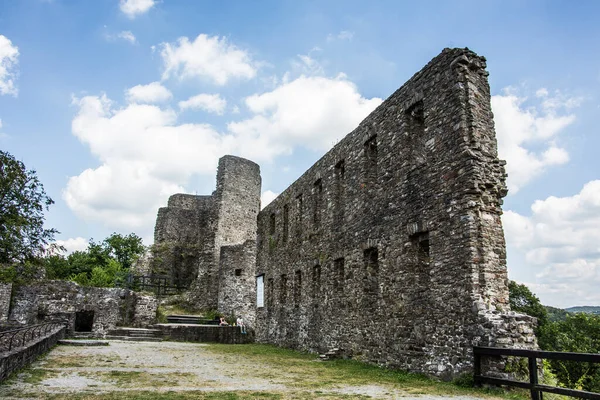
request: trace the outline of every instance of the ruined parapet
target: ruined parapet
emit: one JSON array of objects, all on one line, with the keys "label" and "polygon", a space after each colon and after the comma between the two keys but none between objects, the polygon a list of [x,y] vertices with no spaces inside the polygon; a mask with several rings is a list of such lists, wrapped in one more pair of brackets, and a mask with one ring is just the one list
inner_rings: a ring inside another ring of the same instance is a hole
[{"label": "ruined parapet", "polygon": [[186,286],[198,278],[199,271],[204,271],[212,267],[216,211],[213,196],[199,196],[183,194],[175,194],[169,198],[168,206],[159,209],[156,222],[154,244],[152,249],[151,272],[155,274],[168,275],[173,285]]},{"label": "ruined parapet", "polygon": [[257,273],[264,284],[264,306],[257,309],[256,328],[258,340],[315,352],[337,347],[350,351],[355,357],[377,364],[450,378],[472,367],[472,346],[485,343],[533,348],[537,345],[531,333],[532,321],[509,314],[505,242],[500,218],[502,199],[506,194],[504,162],[498,159],[485,59],[466,49],[445,49],[375,110],[350,133],[258,215]]},{"label": "ruined parapet", "polygon": [[218,284],[219,288],[218,297],[219,311],[227,315],[241,316],[247,325],[254,326],[256,303],[255,278],[256,244],[255,240],[248,240],[242,244],[221,247],[220,263]]}]

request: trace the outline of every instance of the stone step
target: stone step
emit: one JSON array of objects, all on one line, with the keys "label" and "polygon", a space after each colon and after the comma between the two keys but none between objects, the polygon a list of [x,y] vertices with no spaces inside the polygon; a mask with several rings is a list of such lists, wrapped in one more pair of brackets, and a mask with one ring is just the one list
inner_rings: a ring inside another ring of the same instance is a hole
[{"label": "stone step", "polygon": [[181,324],[188,324],[211,325],[218,325],[219,321],[217,320],[204,318],[200,316],[178,315],[167,315],[166,318],[168,323]]},{"label": "stone step", "polygon": [[123,336],[111,335],[107,335],[106,338],[108,340],[116,340],[129,341],[150,342],[162,342],[163,340],[162,338],[156,337],[139,337]]},{"label": "stone step", "polygon": [[106,341],[94,340],[77,340],[61,339],[63,340],[58,340],[58,344],[60,345],[79,346],[107,346],[110,344]]},{"label": "stone step", "polygon": [[131,328],[124,327],[120,327],[115,329],[108,332],[108,337],[124,337],[144,339],[151,339],[158,338],[162,337],[162,331],[155,329]]}]

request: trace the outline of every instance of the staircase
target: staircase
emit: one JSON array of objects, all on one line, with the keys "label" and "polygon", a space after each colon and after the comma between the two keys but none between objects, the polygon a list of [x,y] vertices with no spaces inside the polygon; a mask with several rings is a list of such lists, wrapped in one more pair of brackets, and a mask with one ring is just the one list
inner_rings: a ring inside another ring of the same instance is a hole
[{"label": "staircase", "polygon": [[109,331],[106,339],[126,340],[131,341],[137,341],[158,342],[162,341],[162,331],[155,329],[133,328],[125,327],[122,327]]},{"label": "staircase", "polygon": [[185,315],[167,315],[166,319],[168,323],[173,324],[186,324],[209,325],[218,325],[220,321],[212,319],[207,319],[203,317],[199,316]]},{"label": "staircase", "polygon": [[338,359],[342,359],[349,358],[344,352],[344,351],[338,348],[334,348],[329,350],[324,354],[319,355],[319,360],[322,361],[326,361]]}]

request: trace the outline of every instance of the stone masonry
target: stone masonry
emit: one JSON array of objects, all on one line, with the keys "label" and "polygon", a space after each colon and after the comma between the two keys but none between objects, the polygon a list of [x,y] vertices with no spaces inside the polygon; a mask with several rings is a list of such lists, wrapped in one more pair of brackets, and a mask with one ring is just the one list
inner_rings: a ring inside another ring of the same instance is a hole
[{"label": "stone masonry", "polygon": [[[176,194],[170,197],[167,207],[159,209],[155,230],[155,244],[151,269],[155,273],[163,273],[169,275],[173,283],[186,285],[191,282],[190,299],[198,308],[219,310],[223,313],[241,315],[248,321],[253,321],[255,310],[254,274],[255,268],[256,219],[260,208],[260,194],[261,182],[259,166],[253,162],[235,156],[225,156],[219,160],[216,191],[210,196],[198,196],[183,194]],[[229,259],[236,264],[235,269],[228,264]]]},{"label": "stone masonry", "polygon": [[10,305],[12,290],[12,283],[0,283],[0,324],[7,322],[9,313]]},{"label": "stone masonry", "polygon": [[158,304],[156,298],[131,291],[127,289],[111,288],[81,287],[74,282],[66,281],[48,281],[17,288],[12,297],[12,305],[9,317],[9,322],[28,325],[50,321],[63,320],[68,322],[68,333],[77,332],[77,314],[86,313],[90,317],[91,331],[98,336],[102,336],[118,326],[130,326],[143,327],[156,322],[156,311]]},{"label": "stone masonry", "polygon": [[258,341],[315,352],[338,347],[355,358],[382,365],[449,378],[472,369],[472,345],[536,348],[533,318],[509,311],[505,243],[500,217],[502,200],[506,193],[504,162],[498,159],[485,59],[466,49],[445,49],[392,95],[261,212],[257,212],[260,183],[259,167],[249,161],[229,156],[220,159],[217,190],[212,196],[173,195],[167,208],[159,209],[155,235],[157,245],[170,249],[168,257],[162,259],[162,268],[177,276],[196,277],[191,292],[200,306],[256,314],[253,323]]}]

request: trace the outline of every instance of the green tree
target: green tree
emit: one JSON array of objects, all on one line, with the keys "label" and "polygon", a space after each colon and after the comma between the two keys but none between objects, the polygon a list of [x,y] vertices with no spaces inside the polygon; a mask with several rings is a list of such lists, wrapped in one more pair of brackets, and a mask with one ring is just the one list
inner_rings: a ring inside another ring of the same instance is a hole
[{"label": "green tree", "polygon": [[538,297],[530,291],[528,287],[523,284],[519,284],[513,281],[509,281],[509,302],[512,310],[526,314],[537,318],[538,322],[538,326],[536,332],[538,336],[548,321],[548,314],[546,308],[541,303]]},{"label": "green tree", "polygon": [[[545,350],[586,353],[600,353],[600,316],[582,313],[571,313],[562,321],[551,323],[546,326],[544,334],[546,339]],[[560,384],[567,387],[591,391],[600,392],[600,365],[591,363],[551,360],[550,364]]]},{"label": "green tree", "polygon": [[141,238],[133,233],[125,236],[117,233],[114,233],[104,240],[104,242],[109,250],[111,255],[120,263],[124,270],[128,270],[132,266],[134,261],[138,259],[144,253],[146,249]]},{"label": "green tree", "polygon": [[54,235],[58,232],[54,229],[44,229],[44,213],[54,201],[45,192],[42,184],[37,177],[35,170],[27,170],[24,164],[16,159],[9,153],[0,150],[0,264],[22,263],[40,256],[44,253],[46,245],[54,239]]}]

